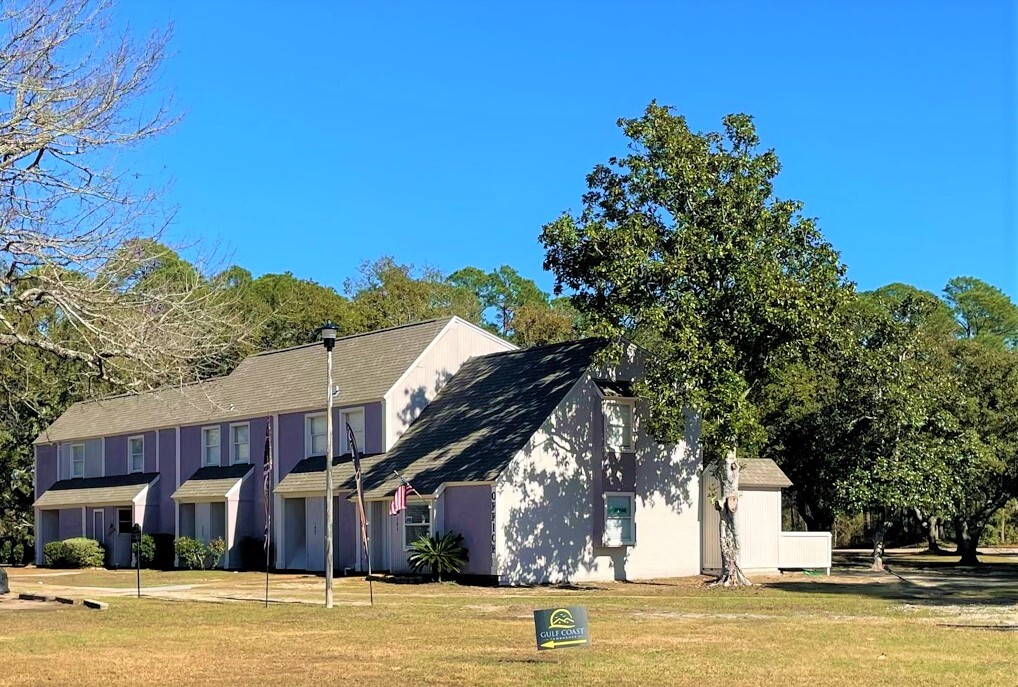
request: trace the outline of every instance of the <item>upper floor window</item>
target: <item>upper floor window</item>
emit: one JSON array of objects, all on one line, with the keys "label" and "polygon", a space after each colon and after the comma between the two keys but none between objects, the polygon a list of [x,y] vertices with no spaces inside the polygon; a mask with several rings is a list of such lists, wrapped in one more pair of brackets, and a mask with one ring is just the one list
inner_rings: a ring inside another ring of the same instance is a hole
[{"label": "upper floor window", "polygon": [[203,445],[202,466],[219,466],[221,457],[221,444],[220,429],[217,425],[216,427],[207,427],[202,429]]},{"label": "upper floor window", "polygon": [[249,424],[241,424],[231,426],[231,463],[246,463],[250,462],[250,428]]},{"label": "upper floor window", "polygon": [[84,477],[85,451],[85,447],[84,443],[76,443],[70,445],[71,478],[77,478]]},{"label": "upper floor window", "polygon": [[144,436],[135,436],[128,439],[128,447],[129,451],[128,460],[128,472],[143,472],[144,468]]},{"label": "upper floor window", "polygon": [[358,452],[363,454],[365,450],[364,442],[365,440],[364,415],[363,410],[356,410],[352,411],[347,411],[342,414],[343,424],[341,428],[343,439],[343,454],[349,454],[351,450],[346,430],[346,424],[349,424],[355,439]]},{"label": "upper floor window", "polygon": [[325,455],[327,450],[326,443],[326,433],[327,429],[326,424],[326,413],[318,414],[306,416],[306,451],[308,456],[312,456]]},{"label": "upper floor window", "polygon": [[616,451],[634,451],[633,432],[633,402],[628,400],[605,399],[603,403],[605,449]]}]

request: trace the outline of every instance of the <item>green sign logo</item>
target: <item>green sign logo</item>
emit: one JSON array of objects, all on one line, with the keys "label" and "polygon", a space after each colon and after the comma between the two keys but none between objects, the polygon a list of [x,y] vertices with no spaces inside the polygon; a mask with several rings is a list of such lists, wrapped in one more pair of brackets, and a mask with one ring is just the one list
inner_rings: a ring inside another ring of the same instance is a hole
[{"label": "green sign logo", "polygon": [[535,631],[538,650],[545,650],[589,646],[589,639],[586,607],[562,607],[534,611]]}]

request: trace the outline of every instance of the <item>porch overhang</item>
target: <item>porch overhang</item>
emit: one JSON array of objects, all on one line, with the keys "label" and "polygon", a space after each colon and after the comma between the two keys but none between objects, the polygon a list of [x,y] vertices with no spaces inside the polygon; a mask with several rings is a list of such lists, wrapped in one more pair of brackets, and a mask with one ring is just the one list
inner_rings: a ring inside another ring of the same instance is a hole
[{"label": "porch overhang", "polygon": [[144,500],[146,492],[159,478],[159,473],[132,473],[132,474],[107,477],[69,479],[58,481],[38,498],[32,506],[36,509],[45,510],[89,506],[119,506],[138,503]]},{"label": "porch overhang", "polygon": [[253,472],[253,464],[237,464],[225,467],[213,466],[201,468],[178,487],[171,497],[175,502],[197,502],[228,500],[237,498],[241,483]]},{"label": "porch overhang", "polygon": [[[274,493],[286,497],[295,497],[310,494],[322,494],[325,490],[325,455],[306,458],[298,463],[279,483],[274,489]],[[334,456],[332,465],[333,491],[338,494],[355,490],[355,479],[353,461],[349,455]],[[380,454],[372,454],[361,457],[362,471],[374,464]]]}]

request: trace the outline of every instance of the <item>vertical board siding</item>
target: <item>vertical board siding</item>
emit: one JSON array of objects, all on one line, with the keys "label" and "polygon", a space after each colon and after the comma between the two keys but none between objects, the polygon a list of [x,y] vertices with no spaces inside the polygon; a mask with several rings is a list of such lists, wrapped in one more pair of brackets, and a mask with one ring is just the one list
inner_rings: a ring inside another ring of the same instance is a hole
[{"label": "vertical board siding", "polygon": [[153,473],[157,471],[156,460],[156,454],[157,434],[154,430],[142,433],[143,439],[144,458],[143,461],[143,471],[149,473]]},{"label": "vertical board siding", "polygon": [[439,500],[441,506],[436,508],[436,532],[455,532],[463,535],[463,544],[467,548],[469,557],[468,564],[461,572],[465,573],[487,575],[491,573],[491,485],[466,485],[446,487]]},{"label": "vertical board siding", "polygon": [[279,434],[278,443],[279,479],[282,480],[293,468],[299,462],[305,457],[304,450],[305,413],[279,414]]},{"label": "vertical board siding", "polygon": [[[765,571],[776,570],[779,566],[779,555],[778,548],[781,531],[781,489],[747,489],[741,490],[736,520],[740,538],[740,567],[746,571]],[[721,559],[719,537],[720,520],[718,510],[704,497],[701,540],[702,556],[702,569],[712,571],[720,569]],[[713,477],[706,477],[703,481],[705,495],[711,488],[711,483],[717,484]]]},{"label": "vertical board siding", "polygon": [[84,530],[84,524],[82,520],[82,510],[79,506],[74,508],[60,509],[58,519],[58,538],[62,540],[74,537],[83,536]]},{"label": "vertical board siding", "polygon": [[54,443],[35,446],[35,498],[37,499],[57,481],[57,447]]},{"label": "vertical board siding", "polygon": [[95,477],[101,477],[103,474],[103,444],[102,439],[91,439],[84,442],[85,445],[84,452],[85,461],[84,466],[84,477],[88,478]]},{"label": "vertical board siding", "polygon": [[159,470],[160,478],[157,484],[159,495],[160,514],[159,519],[160,533],[175,533],[175,506],[171,497],[176,487],[176,431],[172,429],[158,431],[157,439],[159,446]]},{"label": "vertical board siding", "polygon": [[832,535],[828,532],[781,532],[779,540],[778,555],[779,567],[783,569],[816,569],[821,568],[829,570],[832,564]]},{"label": "vertical board siding", "polygon": [[106,438],[105,446],[106,462],[106,476],[115,476],[127,474],[128,470],[128,458],[127,454],[128,448],[127,435],[118,435]]}]

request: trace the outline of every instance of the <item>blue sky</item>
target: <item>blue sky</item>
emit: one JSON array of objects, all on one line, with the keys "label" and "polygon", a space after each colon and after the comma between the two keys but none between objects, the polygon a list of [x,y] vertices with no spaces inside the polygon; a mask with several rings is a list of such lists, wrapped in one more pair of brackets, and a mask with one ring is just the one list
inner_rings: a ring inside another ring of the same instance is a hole
[{"label": "blue sky", "polygon": [[139,168],[151,180],[173,180],[167,200],[178,207],[172,230],[177,237],[203,238],[255,273],[289,271],[339,288],[360,261],[385,255],[450,271],[469,264],[488,270],[506,262],[550,290],[553,277],[543,272],[539,228],[566,209],[579,210],[586,172],[626,145],[614,123],[621,116],[638,116],[651,99],[677,107],[697,130],[717,128],[724,113],[742,111],[754,115],[764,144],[776,149],[783,163],[778,194],[801,199],[849,266],[849,276],[865,289],[900,280],[938,292],[952,275],[976,275],[1018,297],[1018,220],[1016,216],[1016,41],[1018,22],[1013,2],[783,2],[779,3],[593,2],[203,2],[122,2],[118,14],[138,32],[172,20],[174,54],[159,81],[186,117],[172,133],[145,146]]}]

